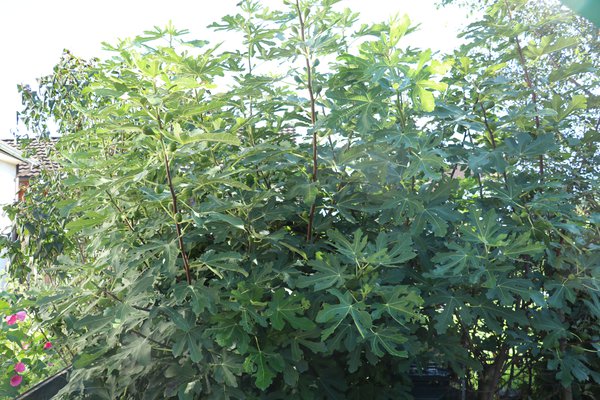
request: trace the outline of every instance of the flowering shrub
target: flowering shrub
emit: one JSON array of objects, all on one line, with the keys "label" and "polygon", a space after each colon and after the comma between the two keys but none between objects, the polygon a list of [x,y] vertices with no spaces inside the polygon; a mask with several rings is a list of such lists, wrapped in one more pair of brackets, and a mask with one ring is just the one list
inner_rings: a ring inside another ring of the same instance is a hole
[{"label": "flowering shrub", "polygon": [[12,398],[24,391],[30,386],[42,380],[56,371],[61,365],[58,361],[58,353],[54,351],[52,343],[48,339],[45,333],[38,329],[33,317],[24,310],[14,311],[16,299],[9,294],[0,293],[0,314],[3,318],[0,323],[0,398]]}]

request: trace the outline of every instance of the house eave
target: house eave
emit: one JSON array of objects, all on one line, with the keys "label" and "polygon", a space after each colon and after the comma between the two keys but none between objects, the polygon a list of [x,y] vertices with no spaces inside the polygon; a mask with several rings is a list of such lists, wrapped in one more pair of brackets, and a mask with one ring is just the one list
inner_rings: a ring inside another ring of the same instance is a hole
[{"label": "house eave", "polygon": [[35,162],[24,157],[21,152],[4,143],[0,141],[0,160],[8,163],[16,165],[24,163],[29,164],[35,164]]}]

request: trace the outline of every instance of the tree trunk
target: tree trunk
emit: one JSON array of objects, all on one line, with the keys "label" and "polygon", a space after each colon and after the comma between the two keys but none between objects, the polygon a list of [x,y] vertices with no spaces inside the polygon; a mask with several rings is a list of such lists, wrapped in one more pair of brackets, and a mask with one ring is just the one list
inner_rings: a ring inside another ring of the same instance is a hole
[{"label": "tree trunk", "polygon": [[564,400],[573,400],[572,386],[570,385],[567,387],[562,387],[561,392],[561,399]]},{"label": "tree trunk", "polygon": [[[561,383],[561,400],[573,400],[572,385],[570,385],[567,387],[563,387]],[[563,338],[560,342],[560,347],[561,353],[563,353],[567,350],[567,346],[566,342]],[[563,321],[564,320],[564,316],[562,316]]]},{"label": "tree trunk", "polygon": [[503,372],[508,355],[508,349],[504,347],[501,348],[499,353],[496,357],[494,363],[490,365],[485,365],[478,380],[477,400],[493,400],[496,393],[499,382]]}]

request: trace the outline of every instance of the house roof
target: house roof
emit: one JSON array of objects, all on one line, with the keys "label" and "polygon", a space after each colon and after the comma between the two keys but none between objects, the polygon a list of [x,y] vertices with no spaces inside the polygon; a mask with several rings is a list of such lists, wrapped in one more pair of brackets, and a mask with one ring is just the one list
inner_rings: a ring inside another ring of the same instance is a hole
[{"label": "house roof", "polygon": [[24,145],[22,145],[21,141],[16,141],[16,145],[14,139],[4,139],[0,142],[0,146],[7,146],[18,152],[18,151],[13,148],[17,146],[22,147],[22,152],[28,155],[29,159],[22,158],[21,162],[18,166],[17,171],[17,177],[22,178],[29,178],[38,174],[43,170],[56,170],[59,168],[59,164],[51,159],[51,155],[58,139],[54,138],[48,139],[34,139],[29,141]]}]

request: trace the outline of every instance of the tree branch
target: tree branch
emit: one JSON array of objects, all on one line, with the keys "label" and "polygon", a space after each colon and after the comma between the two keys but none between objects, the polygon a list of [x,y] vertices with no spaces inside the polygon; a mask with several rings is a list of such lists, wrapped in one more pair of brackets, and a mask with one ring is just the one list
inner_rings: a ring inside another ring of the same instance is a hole
[{"label": "tree branch", "polygon": [[[496,142],[493,130],[492,130],[487,117],[487,111],[484,107],[482,103],[479,103],[480,107],[482,111],[484,120],[484,124],[489,135],[490,140],[493,150],[496,150]],[[506,171],[502,172],[505,184],[506,189],[508,189],[508,181]]]},{"label": "tree branch", "polygon": [[175,224],[180,252],[182,256],[187,283],[191,285],[192,282],[190,270],[189,259],[184,247],[183,236],[180,223],[176,220],[178,213],[177,198],[172,180],[170,169],[169,160],[162,132],[163,126],[158,112],[156,116],[160,131],[160,140],[163,152],[163,156],[167,179],[172,201],[173,215],[172,214]]},{"label": "tree branch", "polygon": [[[302,40],[304,48],[304,55],[307,72],[307,86],[310,102],[310,111],[311,125],[313,130],[312,135],[312,183],[317,182],[318,178],[318,165],[317,142],[317,134],[315,129],[316,119],[316,102],[313,89],[312,80],[312,69],[308,50],[306,46],[305,29],[305,22],[302,16],[302,11],[298,0],[296,0],[296,5],[300,27],[301,40]],[[311,242],[314,222],[314,218],[316,209],[316,198],[310,207],[309,218],[306,237],[307,242]]]},{"label": "tree branch", "polygon": [[[540,127],[540,119],[537,113],[538,110],[537,105],[537,95],[530,76],[529,72],[523,52],[519,39],[515,35],[514,39],[516,46],[519,61],[523,70],[524,74],[524,78],[527,86],[531,93],[532,102],[536,113],[535,118],[535,122],[536,130],[539,131]],[[540,180],[542,180],[544,175],[544,159],[543,155],[539,155],[539,170]],[[513,21],[511,12],[510,7],[507,1],[505,0],[505,3],[510,21]]]}]

